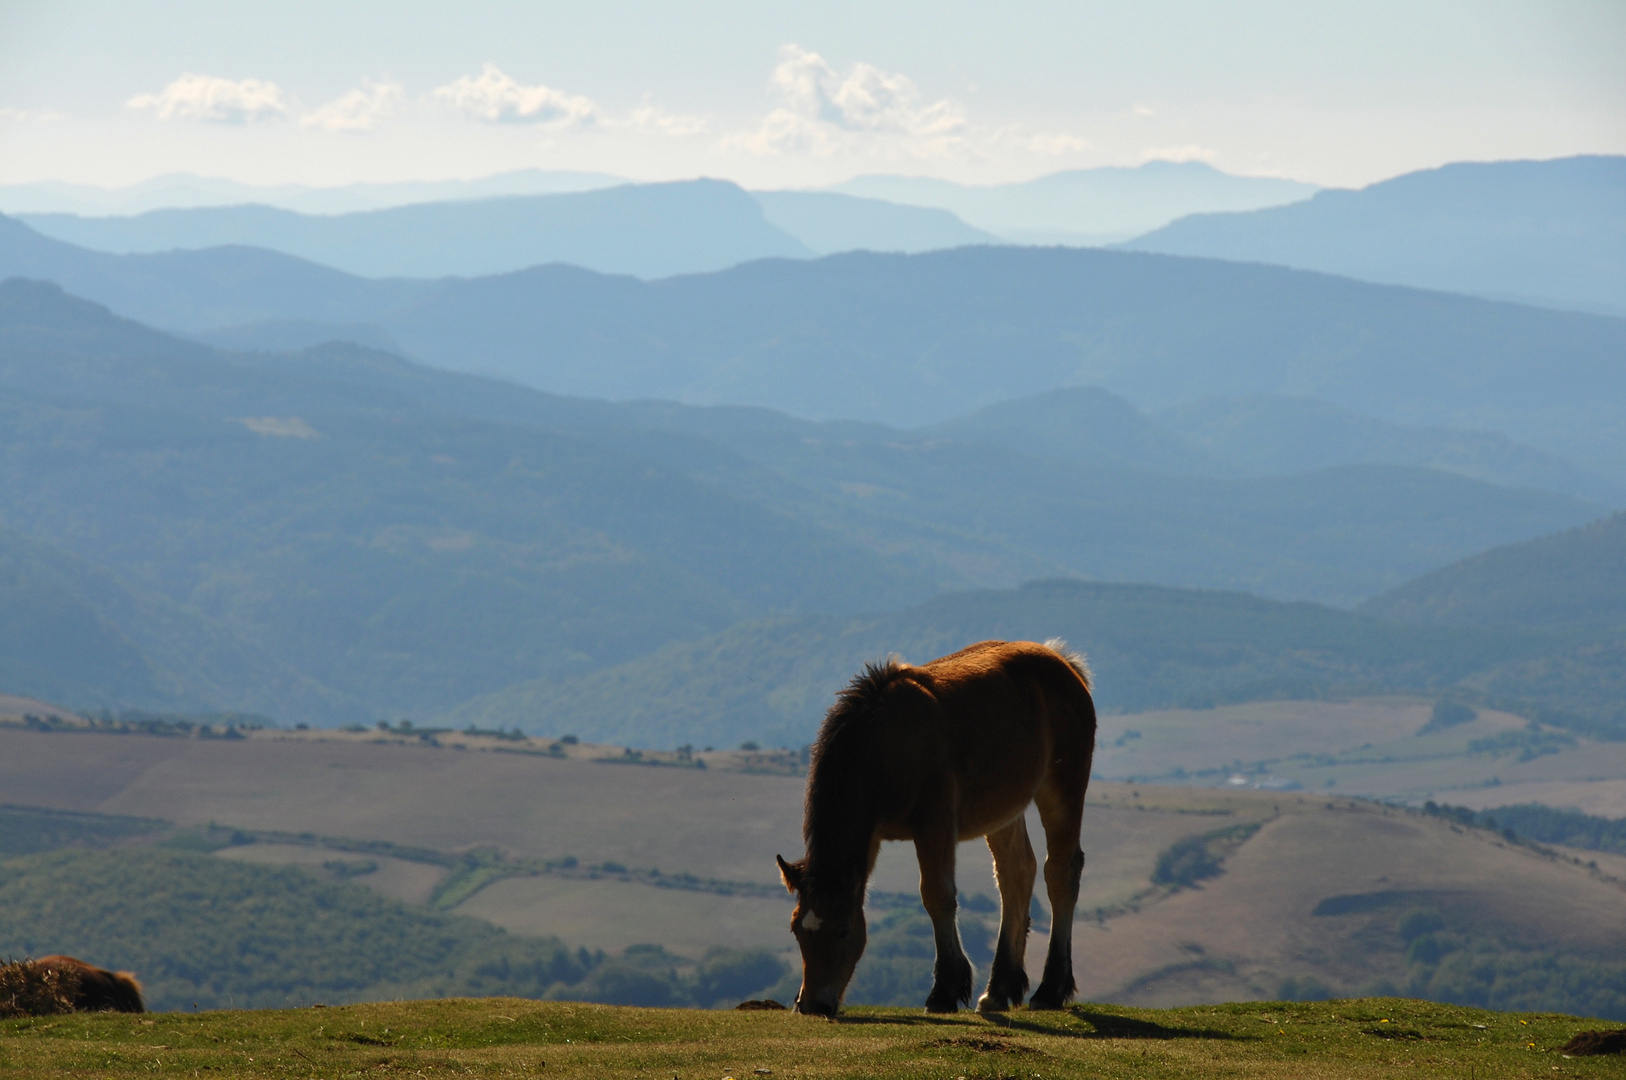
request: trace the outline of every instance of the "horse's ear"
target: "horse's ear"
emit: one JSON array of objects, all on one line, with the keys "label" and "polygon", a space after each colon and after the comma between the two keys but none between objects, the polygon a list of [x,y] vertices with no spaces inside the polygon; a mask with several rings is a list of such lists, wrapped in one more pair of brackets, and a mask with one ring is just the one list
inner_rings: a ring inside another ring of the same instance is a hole
[{"label": "horse's ear", "polygon": [[789,863],[784,860],[782,856],[776,855],[776,861],[784,884],[788,892],[797,893],[802,892],[803,880],[801,867],[797,864]]}]

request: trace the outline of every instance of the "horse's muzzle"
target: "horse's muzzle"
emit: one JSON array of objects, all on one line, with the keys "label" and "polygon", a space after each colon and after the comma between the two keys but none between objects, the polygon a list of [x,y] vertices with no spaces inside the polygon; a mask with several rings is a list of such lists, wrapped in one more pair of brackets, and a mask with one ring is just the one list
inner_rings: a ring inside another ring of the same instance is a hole
[{"label": "horse's muzzle", "polygon": [[834,1019],[837,1009],[835,1004],[816,1001],[805,1001],[799,996],[795,1003],[795,1010],[800,1014],[818,1016],[829,1019]]}]

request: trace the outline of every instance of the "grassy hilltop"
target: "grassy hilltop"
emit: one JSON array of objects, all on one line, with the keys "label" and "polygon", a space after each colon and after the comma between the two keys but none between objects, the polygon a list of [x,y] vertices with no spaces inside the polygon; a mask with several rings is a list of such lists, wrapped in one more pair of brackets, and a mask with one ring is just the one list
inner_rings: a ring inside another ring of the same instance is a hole
[{"label": "grassy hilltop", "polygon": [[1307,1004],[1269,1003],[1159,1010],[1077,1004],[1064,1012],[940,1017],[902,1009],[853,1009],[835,1023],[785,1013],[658,1010],[500,999],[416,1002],[272,1012],[153,1016],[79,1015],[0,1022],[0,1075],[50,1077],[226,1074],[241,1077],[421,1076],[552,1077],[966,1077],[1245,1077],[1308,1080],[1425,1075],[1493,1077],[1620,1074],[1619,1058],[1564,1056],[1559,1048],[1578,1032],[1599,1024],[1554,1014],[1502,1014],[1395,999],[1368,999]]}]

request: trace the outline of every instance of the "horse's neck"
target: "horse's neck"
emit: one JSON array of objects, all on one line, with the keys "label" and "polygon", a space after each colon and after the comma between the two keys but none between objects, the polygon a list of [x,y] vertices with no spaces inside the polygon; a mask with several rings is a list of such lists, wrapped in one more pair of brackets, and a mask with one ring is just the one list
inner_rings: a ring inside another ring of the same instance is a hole
[{"label": "horse's neck", "polygon": [[807,851],[809,872],[820,892],[833,898],[838,893],[861,898],[869,876],[879,817],[875,795],[875,762],[872,754],[852,729],[823,748],[815,762],[809,785]]},{"label": "horse's neck", "polygon": [[841,808],[843,812],[839,819],[826,821],[825,828],[815,833],[808,851],[808,869],[820,892],[833,897],[840,895],[862,897],[872,870],[877,843],[876,839],[877,821],[866,800],[860,804]]}]

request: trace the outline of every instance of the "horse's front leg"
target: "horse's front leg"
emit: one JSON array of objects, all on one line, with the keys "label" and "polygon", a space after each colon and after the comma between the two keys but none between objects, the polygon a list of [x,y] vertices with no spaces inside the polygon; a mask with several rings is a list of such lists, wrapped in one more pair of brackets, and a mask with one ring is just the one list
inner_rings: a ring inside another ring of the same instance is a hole
[{"label": "horse's front leg", "polygon": [[927,1012],[954,1013],[962,1003],[969,1006],[973,988],[973,971],[962,945],[957,926],[957,893],[955,875],[957,838],[951,831],[943,835],[916,836],[915,843],[921,874],[921,894],[923,903],[933,923],[936,952],[932,988],[925,1005]]}]

